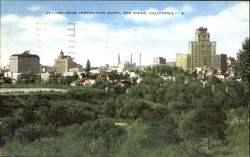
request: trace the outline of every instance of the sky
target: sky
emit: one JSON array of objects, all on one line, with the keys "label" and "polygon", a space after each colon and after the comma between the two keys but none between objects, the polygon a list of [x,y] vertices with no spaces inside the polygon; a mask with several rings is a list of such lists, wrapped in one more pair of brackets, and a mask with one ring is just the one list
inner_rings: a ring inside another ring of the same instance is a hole
[{"label": "sky", "polygon": [[[142,65],[149,65],[153,63],[153,58],[158,57],[164,57],[168,61],[175,61],[177,53],[188,53],[188,43],[195,40],[195,32],[199,27],[203,27],[207,28],[210,35],[210,40],[217,43],[216,54],[227,54],[227,56],[236,57],[242,43],[249,34],[249,1],[154,1],[53,1],[7,1],[1,0],[1,60],[0,67],[8,66],[10,56],[14,54],[18,54],[28,50],[33,54],[40,55],[40,63],[43,65],[54,65],[54,60],[62,50],[67,55],[72,56],[77,63],[85,66],[88,58],[92,66],[117,65],[118,61],[118,53],[120,54],[121,62],[129,61],[132,53],[134,63],[139,64],[139,54],[141,53],[141,61]],[[68,23],[75,23],[75,34],[73,30],[74,26]],[[91,12],[97,12],[97,14],[89,13]]]}]

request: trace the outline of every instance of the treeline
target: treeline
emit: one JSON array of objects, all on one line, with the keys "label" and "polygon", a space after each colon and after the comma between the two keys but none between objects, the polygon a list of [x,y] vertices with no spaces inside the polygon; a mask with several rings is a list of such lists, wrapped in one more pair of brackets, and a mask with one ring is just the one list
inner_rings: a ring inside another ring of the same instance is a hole
[{"label": "treeline", "polygon": [[[185,72],[180,69],[166,66],[158,66],[153,68],[148,68],[144,71],[140,73],[142,80],[140,84],[132,86],[124,91],[118,91],[121,89],[114,89],[104,90],[102,86],[92,87],[76,87],[72,88],[66,93],[58,93],[54,92],[44,93],[34,93],[30,95],[22,95],[0,96],[1,145],[0,152],[4,155],[61,156],[108,157],[174,157],[178,156],[185,157],[244,157],[249,155],[249,90],[245,83],[231,80],[229,81],[222,81],[215,78],[207,78],[206,83],[202,83],[196,79],[195,74],[190,74]],[[114,125],[119,122],[122,125]]]}]

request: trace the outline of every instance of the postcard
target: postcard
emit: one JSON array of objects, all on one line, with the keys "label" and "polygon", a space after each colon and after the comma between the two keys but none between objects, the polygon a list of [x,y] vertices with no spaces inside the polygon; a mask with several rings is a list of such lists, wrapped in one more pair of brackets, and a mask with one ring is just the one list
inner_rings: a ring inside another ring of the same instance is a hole
[{"label": "postcard", "polygon": [[234,156],[245,157],[249,156],[249,49],[249,1],[72,1],[68,0],[56,1],[19,1],[1,0],[1,10],[0,86],[0,156],[66,156],[99,157],[146,157],[167,156],[172,157],[181,156],[192,157],[196,156],[205,157]]}]

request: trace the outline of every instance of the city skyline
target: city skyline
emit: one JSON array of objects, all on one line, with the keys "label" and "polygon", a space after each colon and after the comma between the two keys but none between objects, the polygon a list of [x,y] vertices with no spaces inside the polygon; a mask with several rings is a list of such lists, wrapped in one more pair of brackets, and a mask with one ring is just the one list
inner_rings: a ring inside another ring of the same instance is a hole
[{"label": "city skyline", "polygon": [[[215,41],[217,44],[216,52],[226,54],[235,58],[237,53],[241,48],[241,44],[249,34],[249,2],[184,2],[161,2],[157,1],[153,2],[111,1],[102,2],[98,1],[61,1],[59,6],[57,1],[48,2],[40,1],[29,1],[21,2],[1,1],[1,68],[9,63],[9,57],[14,54],[18,54],[28,50],[33,54],[40,55],[42,65],[54,65],[54,60],[62,49],[66,55],[72,56],[76,62],[85,66],[87,59],[90,59],[92,66],[102,66],[106,64],[117,65],[117,54],[119,53],[121,57],[121,62],[128,61],[132,52],[133,58],[137,65],[139,64],[139,52],[142,56],[142,65],[146,65],[153,64],[153,58],[158,57],[164,57],[168,61],[173,61],[177,53],[188,53],[188,41],[194,41],[194,33],[196,29],[202,26],[207,28],[211,36],[211,41]],[[68,23],[76,23],[76,35],[74,39],[75,53],[66,53],[71,52],[69,40],[71,40]],[[133,15],[123,14],[123,12],[136,12],[147,12],[147,15]],[[82,14],[79,12],[86,12],[88,11],[106,12],[106,14]],[[148,12],[158,13],[161,12],[172,12],[177,14],[163,14],[152,15]],[[119,10],[120,14],[107,14],[108,11],[115,12]],[[63,12],[63,14],[46,14],[48,13]],[[67,12],[78,12],[75,14],[64,14]]]}]

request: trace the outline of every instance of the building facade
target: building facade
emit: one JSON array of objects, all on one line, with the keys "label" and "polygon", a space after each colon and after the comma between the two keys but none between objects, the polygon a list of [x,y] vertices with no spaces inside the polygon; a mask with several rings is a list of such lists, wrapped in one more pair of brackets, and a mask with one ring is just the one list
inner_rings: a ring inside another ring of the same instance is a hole
[{"label": "building facade", "polygon": [[118,69],[117,71],[120,72],[135,72],[136,70],[136,64],[134,63],[126,62],[123,64],[119,64]]},{"label": "building facade", "polygon": [[228,57],[227,60],[227,65],[229,68],[236,65],[236,61],[235,58],[231,57]]},{"label": "building facade", "polygon": [[190,66],[191,55],[187,54],[178,54],[176,55],[177,63],[176,61],[176,66],[184,69],[185,70],[189,70]]},{"label": "building facade", "polygon": [[204,68],[204,67],[218,70],[223,69],[223,72],[226,67],[224,65],[224,55],[216,55],[216,42],[211,42],[210,39],[210,33],[207,32],[207,28],[199,27],[201,28],[196,29],[195,36],[195,41],[193,41],[189,42],[189,53],[187,54],[177,55],[177,66],[186,70],[194,71],[198,68]]},{"label": "building facade", "polygon": [[166,59],[162,57],[156,57],[158,58],[154,58],[153,61],[153,65],[165,65],[166,63]]},{"label": "building facade", "polygon": [[59,55],[55,60],[54,67],[55,67],[55,71],[59,73],[76,72],[80,72],[82,70],[82,66],[73,61],[73,58],[69,57],[71,56],[64,55],[63,51],[61,51]]},{"label": "building facade", "polygon": [[219,71],[223,72],[223,73],[227,71],[227,55],[225,54],[219,54],[221,55],[216,55],[215,69],[217,69]]},{"label": "building facade", "polygon": [[130,56],[130,62],[128,61],[123,62],[125,63],[121,63],[120,59],[120,55],[118,53],[118,63],[117,72],[121,73],[122,72],[135,72],[136,70],[136,63],[133,63],[132,53]]},{"label": "building facade", "polygon": [[21,73],[32,72],[36,74],[38,74],[40,71],[40,58],[39,56],[34,54],[30,54],[30,51],[26,50],[24,53],[20,54],[15,54],[10,57],[10,72],[15,73]]},{"label": "building facade", "polygon": [[201,27],[197,29],[195,35],[195,41],[190,42],[189,45],[189,54],[191,54],[191,63],[189,68],[190,70],[194,70],[197,68],[201,68],[205,66],[211,68],[215,68],[216,52],[216,42],[210,42],[210,33],[207,32],[207,28],[206,28]]},{"label": "building facade", "polygon": [[167,67],[168,66],[175,67],[176,65],[176,61],[168,61],[170,62],[166,62]]}]

